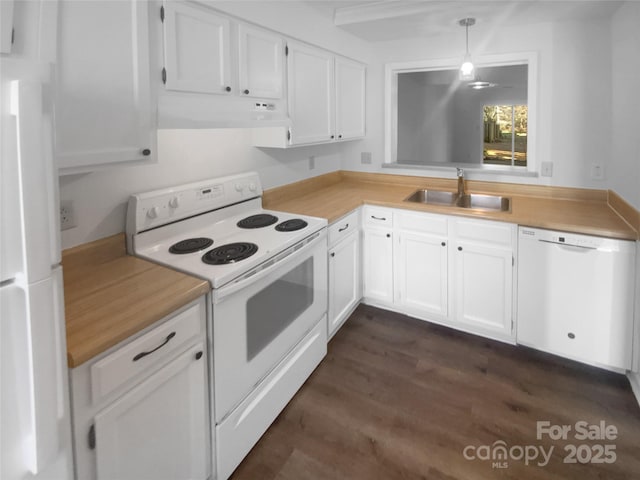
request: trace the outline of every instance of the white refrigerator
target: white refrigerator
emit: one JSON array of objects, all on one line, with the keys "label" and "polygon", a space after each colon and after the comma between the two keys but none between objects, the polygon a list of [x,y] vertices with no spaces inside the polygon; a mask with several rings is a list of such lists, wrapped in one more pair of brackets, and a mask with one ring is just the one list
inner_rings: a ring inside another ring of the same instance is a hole
[{"label": "white refrigerator", "polygon": [[1,96],[0,145],[0,402],[0,479],[5,480],[71,480],[73,476],[62,275],[58,210],[57,172],[53,163],[50,103],[46,100],[49,90],[50,66],[2,57],[0,61]]}]

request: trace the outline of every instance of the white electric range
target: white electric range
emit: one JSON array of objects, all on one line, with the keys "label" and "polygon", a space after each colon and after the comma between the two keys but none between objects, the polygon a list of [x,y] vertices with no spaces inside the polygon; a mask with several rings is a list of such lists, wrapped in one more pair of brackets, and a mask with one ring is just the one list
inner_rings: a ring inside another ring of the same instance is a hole
[{"label": "white electric range", "polygon": [[327,264],[327,223],[325,219],[262,209],[260,180],[256,173],[247,173],[153,191],[132,196],[129,201],[127,219],[127,244],[129,253],[207,280],[211,286],[208,332],[212,348],[210,365],[215,436],[218,479],[227,478],[326,354]]}]

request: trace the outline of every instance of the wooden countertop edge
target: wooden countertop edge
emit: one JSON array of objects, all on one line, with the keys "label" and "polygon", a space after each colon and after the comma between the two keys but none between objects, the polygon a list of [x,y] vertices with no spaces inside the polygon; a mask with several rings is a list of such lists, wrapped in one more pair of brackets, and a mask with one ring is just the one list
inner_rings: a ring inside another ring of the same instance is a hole
[{"label": "wooden countertop edge", "polygon": [[640,239],[640,211],[637,210],[616,193],[612,190],[608,190],[608,205],[628,224],[638,232]]},{"label": "wooden countertop edge", "polygon": [[[360,205],[367,204],[435,213],[511,222],[533,227],[551,229],[628,240],[636,240],[640,238],[640,226],[634,227],[634,219],[640,214],[614,192],[603,190],[598,190],[506,184],[495,182],[479,182],[467,181],[467,189],[476,193],[497,193],[510,195],[515,202],[561,200],[570,206],[574,201],[577,208],[592,205],[602,207],[610,210],[612,218],[617,218],[626,228],[611,228],[594,225],[587,227],[582,223],[574,223],[568,220],[558,221],[537,218],[534,222],[526,220],[523,213],[513,213],[467,211],[440,206],[407,204],[403,200],[391,201],[372,198],[344,199],[346,203],[328,215],[322,215],[331,223],[339,219]],[[315,201],[324,194],[335,194],[341,185],[348,185],[353,189],[365,187],[378,189],[383,186],[394,188],[425,188],[455,190],[457,185],[455,180],[435,178],[343,171],[330,173],[331,181],[322,180],[321,176],[305,180],[303,189],[298,182],[268,190],[263,198],[264,208],[288,210],[296,213],[314,215],[305,209],[296,208],[295,205]],[[342,182],[335,182],[336,173],[340,176]]]},{"label": "wooden countertop edge", "polygon": [[65,284],[65,315],[67,338],[67,358],[69,367],[74,368],[89,360],[207,293],[211,289],[207,281],[126,254],[124,234],[118,234],[63,251],[63,268]]},{"label": "wooden countertop edge", "polygon": [[[67,348],[67,360],[69,368],[75,368],[90,360],[137,333],[152,325],[163,318],[204,295],[209,292],[209,286],[205,281],[205,284],[196,286],[188,290],[180,292],[182,293],[175,297],[175,301],[173,305],[168,305],[149,314],[146,318],[140,318],[129,328],[119,329],[118,333],[103,339],[97,342],[92,342],[88,344],[84,342],[77,342],[78,345],[73,348]],[[83,331],[76,331],[75,335],[82,335]]]}]

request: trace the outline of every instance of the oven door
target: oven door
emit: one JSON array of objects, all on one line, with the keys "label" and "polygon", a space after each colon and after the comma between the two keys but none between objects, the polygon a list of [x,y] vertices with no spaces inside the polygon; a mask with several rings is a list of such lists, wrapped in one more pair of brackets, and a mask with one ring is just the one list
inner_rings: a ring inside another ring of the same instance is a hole
[{"label": "oven door", "polygon": [[251,272],[240,279],[213,291],[213,336],[215,415],[217,424],[224,419],[317,323],[327,311],[327,245],[326,228],[278,255],[255,273]]}]

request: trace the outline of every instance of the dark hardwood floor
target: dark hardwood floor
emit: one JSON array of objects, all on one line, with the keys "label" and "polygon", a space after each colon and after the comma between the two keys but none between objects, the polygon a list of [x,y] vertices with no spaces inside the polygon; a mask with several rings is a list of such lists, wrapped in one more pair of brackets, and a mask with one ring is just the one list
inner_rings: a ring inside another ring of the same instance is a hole
[{"label": "dark hardwood floor", "polygon": [[[329,344],[327,356],[234,473],[233,480],[446,479],[640,479],[640,409],[625,377],[524,348],[502,344],[371,307],[360,306]],[[463,454],[465,447],[490,447],[476,450],[480,456],[502,440],[515,458],[508,458],[503,468],[493,468],[491,460],[467,460]],[[579,421],[616,426],[618,432],[616,440],[577,440],[574,425]],[[571,425],[567,440],[536,439],[536,422],[548,420],[552,425]],[[576,445],[580,459],[603,458],[599,445],[613,445],[616,458],[614,463],[563,463],[572,447],[566,445]],[[528,445],[531,457],[535,447],[539,457],[528,464],[518,456]],[[536,462],[544,462],[539,448],[554,449],[546,465],[540,467]]]}]

